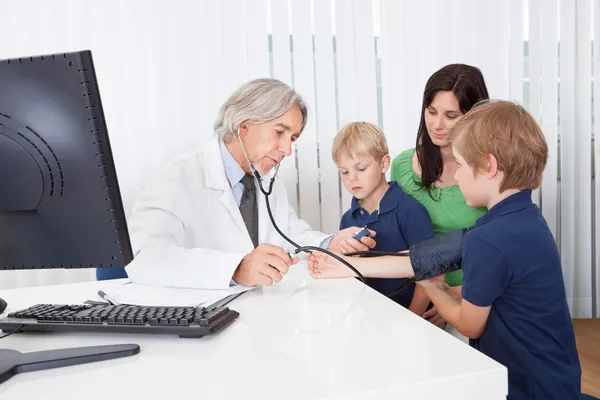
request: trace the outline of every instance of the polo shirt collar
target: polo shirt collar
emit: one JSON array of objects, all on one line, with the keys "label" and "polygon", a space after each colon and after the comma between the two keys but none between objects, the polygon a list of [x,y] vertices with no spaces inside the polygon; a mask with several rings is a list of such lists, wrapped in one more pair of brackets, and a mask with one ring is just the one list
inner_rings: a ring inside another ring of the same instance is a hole
[{"label": "polo shirt collar", "polygon": [[531,198],[533,190],[527,189],[512,195],[504,199],[495,205],[485,214],[478,219],[474,227],[478,227],[483,225],[498,217],[519,211],[531,206],[533,202]]},{"label": "polo shirt collar", "polygon": [[[379,204],[377,210],[379,215],[389,211],[395,209],[398,203],[401,192],[395,189],[398,188],[398,184],[395,180],[391,182],[389,182],[389,186],[387,190]],[[351,204],[351,213],[353,214],[358,211],[361,207],[359,203],[359,200],[354,197],[353,196]]]}]

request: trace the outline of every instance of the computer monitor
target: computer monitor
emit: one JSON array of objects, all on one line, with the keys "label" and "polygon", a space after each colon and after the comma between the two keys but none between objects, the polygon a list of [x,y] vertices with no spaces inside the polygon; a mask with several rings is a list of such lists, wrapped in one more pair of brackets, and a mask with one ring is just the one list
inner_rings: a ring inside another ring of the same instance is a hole
[{"label": "computer monitor", "polygon": [[0,269],[97,268],[127,265],[133,257],[98,86],[90,50],[72,53],[4,60],[0,64]]},{"label": "computer monitor", "polygon": [[[133,257],[91,51],[81,51],[61,54],[17,58],[0,61],[0,269],[98,268],[127,265]],[[83,362],[106,358],[114,349],[103,349],[74,352],[71,359]],[[0,360],[10,358],[11,354],[0,352]],[[57,364],[66,365],[64,360]]]}]

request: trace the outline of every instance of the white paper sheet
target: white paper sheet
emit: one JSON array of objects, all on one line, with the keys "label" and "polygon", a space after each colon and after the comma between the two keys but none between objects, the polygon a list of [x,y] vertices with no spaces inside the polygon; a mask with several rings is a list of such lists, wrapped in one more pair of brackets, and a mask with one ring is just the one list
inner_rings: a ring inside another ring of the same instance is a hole
[{"label": "white paper sheet", "polygon": [[251,287],[239,286],[234,286],[227,290],[190,289],[148,286],[132,283],[127,283],[119,287],[104,291],[105,294],[104,299],[112,302],[116,304],[125,304],[149,306],[192,307],[210,305],[230,295],[247,291],[252,289]]}]

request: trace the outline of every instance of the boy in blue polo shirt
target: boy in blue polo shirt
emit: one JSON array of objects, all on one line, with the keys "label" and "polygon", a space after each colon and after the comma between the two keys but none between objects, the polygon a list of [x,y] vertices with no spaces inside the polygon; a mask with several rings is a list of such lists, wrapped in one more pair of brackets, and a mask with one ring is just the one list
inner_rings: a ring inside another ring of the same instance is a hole
[{"label": "boy in blue polo shirt", "polygon": [[450,135],[453,151],[458,167],[455,177],[470,207],[487,207],[488,211],[465,236],[462,246],[462,266],[463,272],[462,301],[451,296],[444,285],[443,276],[419,282],[442,316],[463,334],[469,337],[472,346],[507,367],[509,383],[508,399],[579,400],[581,372],[571,319],[567,304],[560,259],[555,241],[539,209],[531,200],[532,190],[540,186],[547,159],[548,148],[543,134],[536,122],[522,107],[507,101],[493,101],[475,107],[456,125]]},{"label": "boy in blue polo shirt", "polygon": [[[387,182],[385,175],[390,165],[390,158],[384,133],[376,126],[365,122],[356,122],[345,125],[335,137],[332,152],[333,159],[338,168],[344,186],[353,196],[351,207],[343,216],[340,223],[340,230],[354,226],[365,226],[377,233],[377,245],[371,250],[393,252],[405,251],[413,244],[435,236],[430,218],[425,208],[415,199],[402,191],[396,182]],[[416,289],[413,283],[393,297],[393,300],[419,315],[423,314],[429,302],[422,289]],[[385,295],[392,293],[404,283],[407,279],[391,279],[371,278],[366,280],[372,288]]]}]

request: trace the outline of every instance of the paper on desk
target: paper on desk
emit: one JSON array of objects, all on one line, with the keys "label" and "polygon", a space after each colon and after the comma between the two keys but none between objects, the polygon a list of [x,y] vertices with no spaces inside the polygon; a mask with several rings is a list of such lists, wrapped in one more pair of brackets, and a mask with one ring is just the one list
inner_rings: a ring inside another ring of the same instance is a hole
[{"label": "paper on desk", "polygon": [[122,286],[104,291],[107,295],[107,300],[115,301],[121,304],[125,304],[145,306],[195,307],[212,304],[230,295],[247,291],[253,288],[239,285],[233,286],[229,289],[223,290],[195,289],[176,288],[151,286],[132,283],[127,283]]}]

